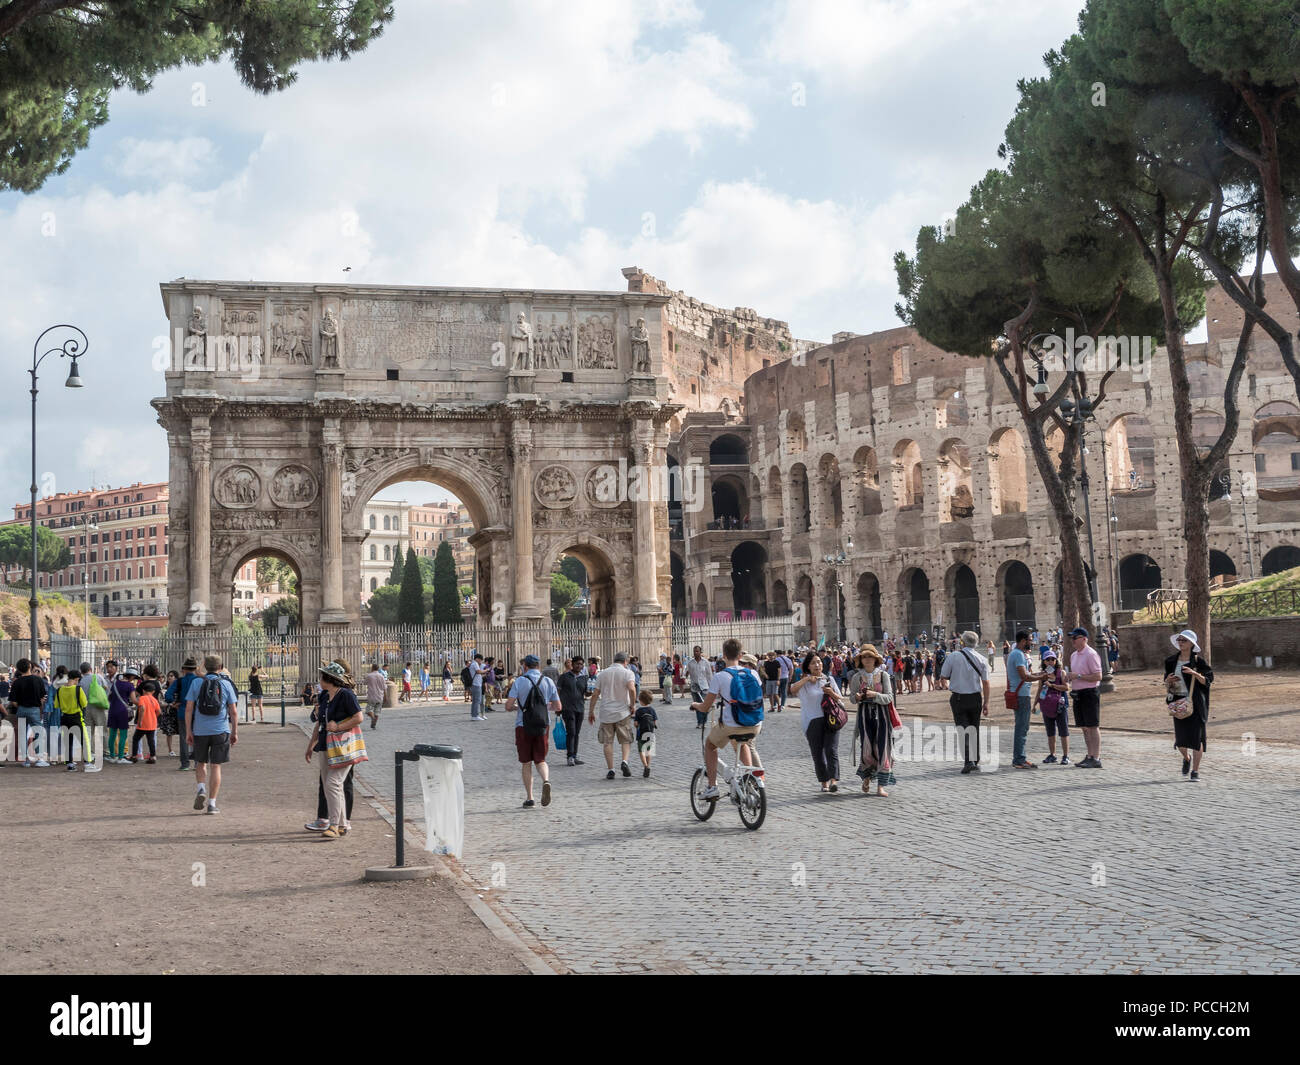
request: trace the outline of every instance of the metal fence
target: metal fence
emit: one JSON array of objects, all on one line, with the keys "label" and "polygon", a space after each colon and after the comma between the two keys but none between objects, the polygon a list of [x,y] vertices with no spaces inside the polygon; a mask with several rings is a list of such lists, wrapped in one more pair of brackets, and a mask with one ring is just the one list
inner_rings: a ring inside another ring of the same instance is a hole
[{"label": "metal fence", "polygon": [[408,661],[416,672],[426,665],[437,678],[447,662],[455,674],[475,653],[504,660],[509,670],[517,671],[523,656],[530,653],[555,662],[581,655],[608,663],[619,650],[639,656],[647,669],[654,665],[660,652],[675,651],[685,657],[697,643],[709,654],[719,653],[726,637],[738,637],[746,649],[758,652],[794,645],[792,618],[786,615],[733,621],[692,624],[686,619],[675,619],[670,626],[654,618],[517,622],[495,625],[475,621],[456,625],[409,627],[344,626],[290,631],[283,636],[258,630],[217,629],[149,635],[138,632],[111,633],[105,640],[78,642],[76,661],[89,660],[99,667],[108,657],[138,668],[152,662],[162,670],[179,669],[186,658],[217,654],[242,689],[251,666],[259,666],[264,688],[269,690],[282,682],[295,688],[314,680],[320,664],[343,658],[358,677],[373,663],[400,670]]},{"label": "metal fence", "polygon": [[[1273,589],[1248,592],[1232,592],[1211,595],[1209,615],[1212,620],[1242,619],[1282,616],[1300,614],[1300,590],[1291,586]],[[1181,589],[1159,589],[1150,592],[1142,606],[1146,608],[1153,620],[1174,622],[1186,620],[1188,611],[1186,591]]]}]

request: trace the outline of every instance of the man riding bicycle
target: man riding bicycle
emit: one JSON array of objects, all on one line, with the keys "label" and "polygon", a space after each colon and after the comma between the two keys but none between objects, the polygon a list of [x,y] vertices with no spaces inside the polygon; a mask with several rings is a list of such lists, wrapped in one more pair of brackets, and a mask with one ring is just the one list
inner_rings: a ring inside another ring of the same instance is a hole
[{"label": "man riding bicycle", "polygon": [[[755,738],[761,730],[761,721],[748,725],[738,725],[735,714],[735,701],[732,697],[732,681],[741,671],[752,674],[759,690],[759,714],[762,709],[762,685],[756,669],[740,661],[742,649],[740,641],[730,637],[723,644],[724,669],[713,674],[702,700],[692,704],[691,710],[707,715],[715,702],[722,701],[720,716],[705,739],[704,754],[708,786],[700,797],[706,800],[717,799],[720,794],[716,784],[719,750],[736,739],[741,763],[748,766],[754,765],[752,749],[748,742],[739,741],[738,737]],[[745,656],[750,662],[754,662],[753,656]]]}]

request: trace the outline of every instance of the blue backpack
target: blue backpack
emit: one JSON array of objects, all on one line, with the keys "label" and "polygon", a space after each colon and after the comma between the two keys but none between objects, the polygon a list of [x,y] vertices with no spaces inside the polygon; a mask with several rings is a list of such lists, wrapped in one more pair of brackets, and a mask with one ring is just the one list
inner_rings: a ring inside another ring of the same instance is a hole
[{"label": "blue backpack", "polygon": [[743,670],[729,666],[725,671],[731,678],[729,702],[738,726],[752,726],[761,723],[764,717],[764,705],[762,687],[756,675],[748,669]]}]

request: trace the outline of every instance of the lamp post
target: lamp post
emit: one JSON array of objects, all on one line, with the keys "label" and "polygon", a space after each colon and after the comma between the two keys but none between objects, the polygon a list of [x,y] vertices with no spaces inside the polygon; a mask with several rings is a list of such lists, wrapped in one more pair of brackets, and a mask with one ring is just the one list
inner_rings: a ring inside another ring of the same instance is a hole
[{"label": "lamp post", "polygon": [[[1251,580],[1255,580],[1255,574],[1249,528],[1248,505],[1248,483],[1243,476],[1241,490],[1241,499],[1248,565]],[[1224,500],[1230,504],[1232,500],[1231,491],[1231,471],[1225,468],[1218,476],[1217,480],[1224,490]]]},{"label": "lamp post", "polygon": [[[84,623],[84,639],[89,640],[89,590],[88,571],[84,562],[82,564],[83,586]],[[87,541],[85,545],[87,553],[89,553],[89,534],[98,531],[98,525],[94,515],[83,515],[81,521],[83,528],[83,538]]]},{"label": "lamp post", "polygon": [[[1090,495],[1086,461],[1088,452],[1085,441],[1086,423],[1093,418],[1091,401],[1084,396],[1077,405],[1068,398],[1061,400],[1060,409],[1066,421],[1079,425],[1080,484],[1083,496],[1089,553],[1089,572],[1088,577],[1090,597],[1093,604],[1100,603],[1096,573],[1094,540],[1090,514]],[[1108,648],[1097,648],[1102,665],[1102,677],[1098,690],[1101,694],[1114,691],[1110,667]]]},{"label": "lamp post", "polygon": [[[39,335],[33,346],[33,364],[30,371],[31,383],[31,455],[32,459],[30,493],[31,506],[30,521],[32,562],[30,576],[31,583],[29,604],[30,640],[29,656],[34,665],[39,665],[38,642],[38,604],[36,588],[38,559],[36,508],[37,499],[36,422],[39,365],[48,355],[56,353],[61,357],[69,357],[72,361],[65,387],[80,388],[82,384],[78,370],[78,361],[89,345],[83,330],[68,324],[59,324],[48,328]],[[47,335],[59,330],[69,330],[73,335],[42,352],[40,348]]]}]

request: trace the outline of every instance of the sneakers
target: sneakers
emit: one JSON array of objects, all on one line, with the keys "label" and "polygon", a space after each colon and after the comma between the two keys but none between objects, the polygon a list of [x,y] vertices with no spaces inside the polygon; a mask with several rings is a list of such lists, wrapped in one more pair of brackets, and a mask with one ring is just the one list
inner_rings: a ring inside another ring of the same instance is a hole
[{"label": "sneakers", "polygon": [[318,820],[306,823],[304,827],[307,831],[314,832],[322,832],[330,827],[329,819],[318,819]]},{"label": "sneakers", "polygon": [[544,808],[551,803],[552,790],[550,780],[543,781],[542,790],[541,804]]},{"label": "sneakers", "polygon": [[567,756],[567,760],[566,764],[571,767],[575,765],[575,760],[572,756],[568,757]]},{"label": "sneakers", "polygon": [[46,768],[50,766],[50,763],[44,759],[40,759],[34,763],[36,767],[41,768]]},{"label": "sneakers", "polygon": [[623,760],[620,767],[622,773],[624,777],[631,777],[631,771],[629,766],[627,762]]},{"label": "sneakers", "polygon": [[974,768],[974,764],[970,762],[966,762],[963,767],[961,771],[962,775],[966,775],[971,773]]},{"label": "sneakers", "polygon": [[1071,764],[1068,755],[1063,755],[1059,763],[1063,766]]},{"label": "sneakers", "polygon": [[611,780],[615,779],[616,775],[615,771],[611,768],[606,775],[606,780]]},{"label": "sneakers", "polygon": [[585,764],[584,761],[575,757],[572,763],[576,766],[581,766]]},{"label": "sneakers", "polygon": [[193,810],[202,811],[205,807],[207,798],[205,789],[199,789],[196,794],[193,806]]},{"label": "sneakers", "polygon": [[1050,754],[1043,759],[1041,764],[1057,764],[1057,759],[1054,754]]},{"label": "sneakers", "polygon": [[1076,767],[1081,768],[1092,768],[1092,764],[1093,760],[1091,756],[1085,756],[1083,759],[1076,763]]},{"label": "sneakers", "polygon": [[1191,758],[1184,758],[1182,764],[1181,772],[1183,776],[1188,776],[1191,769]]},{"label": "sneakers", "polygon": [[1021,769],[1035,769],[1036,767],[1034,763],[1025,760],[1020,762],[1013,762],[1011,767]]},{"label": "sneakers", "polygon": [[97,763],[87,763],[83,772],[92,773],[97,773],[102,771],[102,766]]},{"label": "sneakers", "polygon": [[215,803],[216,802],[208,802],[206,809],[206,814],[213,815],[220,813],[219,809]]},{"label": "sneakers", "polygon": [[650,766],[646,765],[643,769],[643,778],[648,778],[650,775]]},{"label": "sneakers", "polygon": [[157,760],[156,757],[150,757],[146,760],[146,764],[156,764]]},{"label": "sneakers", "polygon": [[76,772],[76,767],[75,763],[69,762],[67,765],[67,771],[72,772]]},{"label": "sneakers", "polygon": [[715,786],[708,786],[700,795],[701,800],[706,801],[717,800],[720,796],[719,787]]},{"label": "sneakers", "polygon": [[533,808],[535,804],[533,799],[525,799],[522,804],[522,808]]},{"label": "sneakers", "polygon": [[1199,772],[1197,771],[1190,772],[1189,781],[1199,781]]},{"label": "sneakers", "polygon": [[177,767],[177,771],[184,772],[190,772],[192,767],[188,764],[182,764]]},{"label": "sneakers", "polygon": [[338,839],[340,835],[339,831],[332,826],[325,829],[321,834],[321,838],[331,840]]}]

